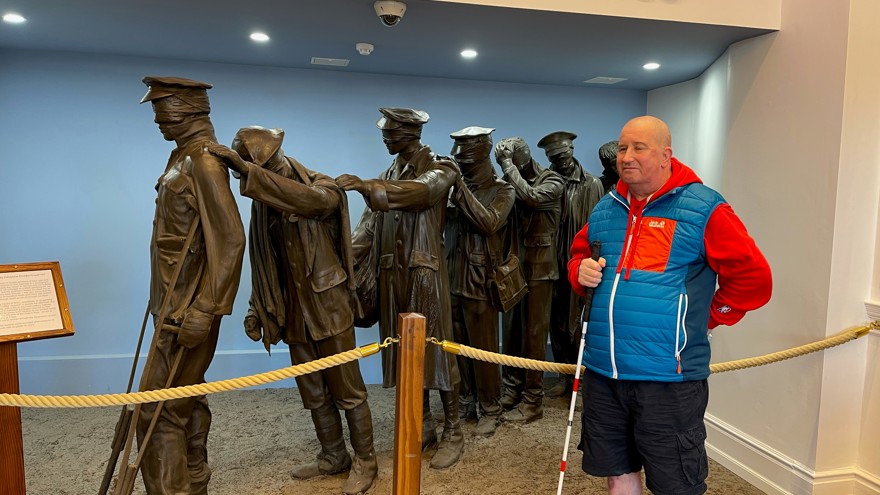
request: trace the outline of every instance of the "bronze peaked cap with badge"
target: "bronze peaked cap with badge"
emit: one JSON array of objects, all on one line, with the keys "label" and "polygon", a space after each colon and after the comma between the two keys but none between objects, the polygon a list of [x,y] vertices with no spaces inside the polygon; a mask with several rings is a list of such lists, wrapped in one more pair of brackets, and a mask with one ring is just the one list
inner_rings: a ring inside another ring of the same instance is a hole
[{"label": "bronze peaked cap with badge", "polygon": [[573,148],[573,140],[578,136],[574,133],[566,131],[556,131],[545,136],[537,143],[538,147],[544,149],[547,156],[555,155],[564,152],[568,148]]},{"label": "bronze peaked cap with badge", "polygon": [[414,127],[420,127],[429,121],[429,116],[427,112],[419,110],[404,108],[383,107],[378,110],[384,115],[378,120],[376,124],[378,128],[383,130],[396,129],[407,126]]},{"label": "bronze peaked cap with badge", "polygon": [[139,103],[152,102],[174,96],[175,98],[171,106],[173,112],[184,114],[210,113],[210,106],[207,94],[207,90],[213,87],[212,84],[195,80],[177,77],[168,77],[148,76],[143,78],[143,83],[148,86],[147,92]]}]

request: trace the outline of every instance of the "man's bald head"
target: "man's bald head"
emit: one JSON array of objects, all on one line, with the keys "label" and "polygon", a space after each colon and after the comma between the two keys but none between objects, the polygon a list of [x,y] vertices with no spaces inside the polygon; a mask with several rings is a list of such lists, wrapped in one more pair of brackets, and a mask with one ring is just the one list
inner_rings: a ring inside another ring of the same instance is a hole
[{"label": "man's bald head", "polygon": [[671,135],[668,125],[663,121],[656,117],[647,115],[638,117],[632,119],[624,126],[624,130],[631,126],[640,130],[645,135],[650,135],[655,139],[655,143],[661,147],[671,147],[672,142]]}]

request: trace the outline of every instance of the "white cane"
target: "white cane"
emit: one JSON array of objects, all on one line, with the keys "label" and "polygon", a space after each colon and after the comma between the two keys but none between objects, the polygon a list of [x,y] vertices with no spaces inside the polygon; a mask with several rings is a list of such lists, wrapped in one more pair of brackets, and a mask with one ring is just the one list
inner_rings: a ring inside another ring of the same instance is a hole
[{"label": "white cane", "polygon": [[[563,486],[567,460],[569,442],[571,437],[573,420],[576,404],[584,350],[589,316],[586,311],[591,306],[592,294],[592,289],[588,289],[587,299],[581,314],[582,329],[577,358],[576,369],[573,384],[567,425],[558,481],[557,495],[561,495]],[[599,241],[594,241],[591,245],[591,257],[594,261],[598,261],[599,257],[600,245]]]}]

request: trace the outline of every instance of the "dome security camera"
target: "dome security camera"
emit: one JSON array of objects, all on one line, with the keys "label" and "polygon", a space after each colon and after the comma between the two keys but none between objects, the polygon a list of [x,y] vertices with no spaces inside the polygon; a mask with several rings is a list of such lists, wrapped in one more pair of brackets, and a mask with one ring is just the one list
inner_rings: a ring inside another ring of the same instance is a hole
[{"label": "dome security camera", "polygon": [[374,2],[374,9],[377,15],[384,26],[389,27],[395,26],[401,21],[406,10],[406,4],[400,1],[382,0]]}]

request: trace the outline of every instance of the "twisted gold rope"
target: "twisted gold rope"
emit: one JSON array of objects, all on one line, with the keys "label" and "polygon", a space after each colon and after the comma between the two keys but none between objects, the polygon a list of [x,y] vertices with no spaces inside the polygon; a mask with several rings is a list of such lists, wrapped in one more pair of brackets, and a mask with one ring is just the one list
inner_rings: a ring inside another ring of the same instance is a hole
[{"label": "twisted gold rope", "polygon": [[432,344],[440,346],[446,352],[492,363],[515,367],[541,371],[547,371],[568,374],[575,374],[577,366],[572,364],[565,364],[548,362],[506,355],[487,351],[446,340],[440,341],[433,337],[426,340]]},{"label": "twisted gold rope", "polygon": [[56,396],[0,394],[0,406],[12,406],[42,408],[64,408],[113,406],[163,401],[228,391],[265,384],[314,372],[360,359],[378,353],[381,348],[391,345],[395,340],[388,338],[382,344],[374,343],[310,362],[249,376],[167,389],[144,391],[135,393],[69,396]]},{"label": "twisted gold rope", "polygon": [[[400,340],[388,337],[381,344],[374,343],[310,362],[249,376],[174,388],[123,394],[86,395],[76,396],[55,396],[0,394],[0,406],[52,408],[100,407],[155,402],[228,391],[265,384],[314,372],[370,356]],[[812,343],[786,350],[761,356],[710,365],[710,373],[719,373],[769,364],[837,346],[868,334],[871,330],[880,329],[880,321],[874,321],[868,324],[845,330],[834,336]],[[510,356],[490,352],[448,341],[440,341],[432,337],[427,342],[439,346],[446,352],[493,363],[535,370],[575,375],[576,365],[554,363]]]},{"label": "twisted gold rope", "polygon": [[844,330],[836,335],[819,341],[790,349],[760,356],[710,365],[710,373],[718,373],[759,366],[792,358],[837,346],[868,334],[873,329],[880,329],[880,321],[874,321],[865,325]]},{"label": "twisted gold rope", "polygon": [[[716,373],[725,372],[768,364],[792,358],[833,347],[861,337],[869,333],[873,329],[880,329],[880,321],[874,321],[869,324],[845,330],[834,336],[812,343],[786,350],[760,356],[710,365],[710,373]],[[429,342],[439,346],[445,351],[450,353],[493,363],[530,369],[568,374],[575,374],[577,365],[552,363],[504,355],[483,350],[448,341],[439,341],[435,338],[429,338]]]}]

